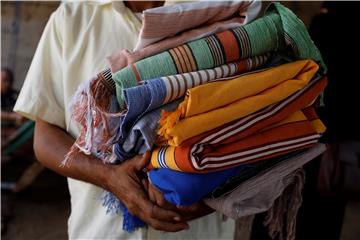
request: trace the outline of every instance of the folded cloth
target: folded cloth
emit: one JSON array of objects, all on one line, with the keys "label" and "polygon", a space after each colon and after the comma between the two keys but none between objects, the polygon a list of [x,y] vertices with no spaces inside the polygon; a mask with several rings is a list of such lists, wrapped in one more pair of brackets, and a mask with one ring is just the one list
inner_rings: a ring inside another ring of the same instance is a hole
[{"label": "folded cloth", "polygon": [[262,56],[247,59],[224,65],[215,69],[203,70],[196,72],[182,74],[144,81],[144,85],[124,89],[125,95],[125,101],[128,106],[128,111],[121,117],[120,124],[120,128],[121,136],[118,141],[113,147],[113,151],[118,158],[112,158],[117,161],[122,161],[131,157],[137,154],[141,154],[153,147],[157,137],[156,133],[159,127],[158,123],[161,111],[174,111],[181,102],[180,100],[174,101],[185,94],[187,89],[207,82],[226,77],[253,69],[265,64],[270,56],[267,54]]},{"label": "folded cloth", "polygon": [[211,173],[197,174],[192,173],[180,172],[165,168],[155,169],[149,171],[148,176],[152,184],[158,188],[163,194],[165,200],[173,204],[178,205],[184,205],[184,206],[193,204],[199,201],[206,195],[219,185],[223,183],[229,178],[237,174],[240,170],[246,169],[246,165],[228,169],[221,171]]},{"label": "folded cloth", "polygon": [[[294,122],[287,122],[279,126],[276,126],[269,129],[258,132],[245,138],[238,139],[236,134],[232,137],[231,141],[210,144],[206,143],[202,145],[198,144],[192,147],[191,152],[180,152],[176,150],[182,150],[185,148],[163,147],[154,151],[153,155],[157,159],[155,167],[160,168],[169,168],[180,171],[199,173],[217,171],[230,168],[244,164],[251,163],[285,154],[297,150],[309,147],[317,143],[320,136],[312,127],[310,122],[305,119],[294,119]],[[222,136],[218,136],[218,140]]]},{"label": "folded cloth", "polygon": [[[117,156],[114,158],[112,163],[118,163],[135,156],[136,155],[145,153],[147,151],[152,149],[156,141],[157,136],[156,132],[159,127],[159,120],[161,115],[161,111],[170,111],[176,109],[182,99],[174,101],[160,107],[149,112],[145,114],[133,125],[124,138],[119,138],[116,144],[113,145],[113,153]],[[141,101],[141,99],[138,100]]]},{"label": "folded cloth", "polygon": [[258,213],[268,210],[272,205],[275,199],[280,196],[283,190],[286,186],[288,182],[286,177],[293,172],[325,151],[326,147],[324,144],[319,143],[304,153],[287,160],[279,163],[275,166],[248,180],[239,185],[234,191],[227,195],[219,198],[207,198],[203,199],[206,204],[215,210],[218,211],[231,218],[236,219],[241,217]]},{"label": "folded cloth", "polygon": [[294,157],[302,154],[309,149],[304,149],[302,150],[296,151],[283,155],[255,163],[247,165],[247,168],[241,171],[237,174],[227,180],[227,181],[213,189],[205,198],[218,198],[229,194],[242,183],[268,169],[283,161],[286,161]]},{"label": "folded cloth", "polygon": [[158,134],[168,141],[168,145],[178,146],[185,140],[198,135],[255,112],[260,109],[282,100],[304,87],[308,83],[318,70],[318,65],[311,60],[301,60],[269,69],[254,73],[246,74],[231,80],[213,82],[193,88],[188,90],[184,101],[175,112],[168,114],[164,114],[161,120],[161,128]]},{"label": "folded cloth", "polygon": [[143,15],[143,23],[137,45],[133,53],[125,49],[115,52],[107,58],[108,64],[112,72],[118,71],[130,64],[163,51],[209,35],[246,24],[253,20],[259,14],[261,7],[261,1],[230,1],[208,2],[179,3],[175,6],[144,10]]},{"label": "folded cloth", "polygon": [[[151,170],[149,174],[150,181],[164,194],[164,198],[169,202],[176,205],[190,205],[199,201],[204,197],[219,187],[223,185],[231,179],[237,176],[237,180],[241,176],[246,175],[242,180],[244,181],[249,178],[255,176],[256,171],[260,171],[272,166],[281,161],[285,161],[289,158],[288,154],[284,155],[284,156],[264,161],[269,163],[265,167],[258,163],[247,164],[237,167],[217,172],[200,174],[180,172],[169,169],[163,168]],[[241,183],[238,180],[237,183]]]},{"label": "folded cloth", "polygon": [[242,24],[246,24],[255,18],[260,11],[261,7],[261,2],[257,1],[242,1],[220,1],[216,2],[210,1],[193,2],[185,3],[179,3],[175,5],[148,9],[143,11],[142,16],[143,24],[140,32],[138,41],[134,50],[138,50],[166,38],[171,37],[181,32],[201,26],[208,25],[234,17],[239,17]]},{"label": "folded cloth", "polygon": [[[161,147],[154,150],[151,157],[151,167],[158,168],[169,168],[180,171],[193,172],[205,172],[218,170],[240,164],[244,162],[273,156],[273,154],[284,153],[288,150],[295,150],[299,147],[311,144],[317,141],[319,135],[309,122],[302,122],[294,124],[294,129],[286,130],[286,124],[280,125],[278,130],[285,130],[284,135],[279,134],[280,132],[274,131],[274,127],[259,133],[264,128],[281,121],[285,121],[293,113],[310,105],[313,101],[324,89],[328,79],[319,77],[310,82],[306,87],[280,102],[252,114],[208,132],[192,138],[188,140],[178,147],[170,146]],[[273,145],[266,140],[265,136],[270,139],[277,138],[286,138],[289,134],[295,134],[294,137],[300,137],[295,141],[286,141]],[[251,144],[256,147],[251,151],[247,151]],[[300,136],[307,133],[310,135],[301,138]],[[260,141],[264,143],[263,149],[260,145]]]},{"label": "folded cloth", "polygon": [[[127,113],[121,118],[120,125],[122,137],[127,137],[128,133],[135,122],[148,112],[176,99],[183,97],[185,94],[187,89],[221,78],[229,77],[238,74],[250,71],[262,66],[266,63],[270,57],[270,53],[264,55],[246,59],[232,63],[226,64],[216,68],[181,74],[163,77],[150,80],[144,81],[145,84],[132,87],[123,90],[127,107]],[[176,108],[170,111],[174,111]]]},{"label": "folded cloth", "polygon": [[326,127],[325,126],[319,118],[315,110],[315,108],[310,106],[302,110],[302,111],[305,115],[311,122],[313,129],[315,129],[317,132],[322,133],[326,131]]},{"label": "folded cloth", "polygon": [[290,10],[278,3],[272,3],[265,16],[246,25],[193,41],[150,57],[141,60],[124,68],[113,74],[113,78],[116,83],[116,93],[120,106],[124,108],[123,98],[124,99],[122,90],[129,87],[137,85],[139,81],[181,73],[190,72],[205,69],[212,68],[241,59],[264,54],[269,52],[290,49],[289,53],[295,59],[312,59],[319,63],[322,71],[326,71],[326,67],[317,48],[313,43],[309,36],[305,26]]}]

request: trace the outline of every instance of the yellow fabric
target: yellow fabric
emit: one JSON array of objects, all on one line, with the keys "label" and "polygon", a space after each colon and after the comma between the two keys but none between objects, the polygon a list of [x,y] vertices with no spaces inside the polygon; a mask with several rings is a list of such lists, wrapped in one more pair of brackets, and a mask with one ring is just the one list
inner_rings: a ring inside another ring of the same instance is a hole
[{"label": "yellow fabric", "polygon": [[308,83],[318,70],[318,66],[313,60],[301,60],[276,67],[263,71],[239,77],[231,80],[215,82],[199,86],[195,88],[188,90],[187,95],[184,101],[174,113],[164,115],[160,122],[161,128],[159,131],[159,135],[166,139],[169,145],[178,146],[185,140],[215,128],[232,121],[248,115],[273,103],[279,102],[302,88]]},{"label": "yellow fabric", "polygon": [[286,118],[281,121],[278,122],[262,129],[261,132],[278,126],[284,125],[284,124],[296,122],[303,121],[307,120],[306,116],[304,115],[302,111],[297,111],[295,112]]},{"label": "yellow fabric", "polygon": [[312,128],[318,133],[320,134],[325,132],[326,131],[326,127],[320,119],[316,119],[316,120],[311,121]]},{"label": "yellow fabric", "polygon": [[[307,120],[306,116],[304,115],[302,111],[297,111],[292,114],[286,118],[274,124],[268,126],[260,130],[259,132],[262,132],[285,124],[303,121]],[[165,151],[165,153],[166,165],[171,169],[179,171],[182,171],[177,165],[175,162],[175,156],[174,158],[176,146],[168,146]],[[160,148],[156,148],[152,151],[151,160],[151,165],[155,168],[161,168],[161,167],[158,160],[159,152]]]},{"label": "yellow fabric", "polygon": [[[181,171],[181,170],[177,165],[175,162],[175,156],[174,158],[175,151],[175,147],[169,146],[166,150],[165,155],[166,163],[170,169]],[[158,157],[160,148],[157,148],[152,151],[151,159],[151,163],[154,168],[161,168],[157,159]]]}]

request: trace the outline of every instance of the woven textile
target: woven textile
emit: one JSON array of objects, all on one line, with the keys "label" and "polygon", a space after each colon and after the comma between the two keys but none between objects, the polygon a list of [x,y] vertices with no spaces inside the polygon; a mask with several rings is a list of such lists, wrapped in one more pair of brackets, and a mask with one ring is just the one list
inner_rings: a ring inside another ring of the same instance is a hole
[{"label": "woven textile", "polygon": [[125,102],[128,110],[125,115],[121,118],[120,125],[121,132],[123,137],[127,136],[134,123],[142,117],[146,113],[163,105],[179,98],[183,97],[188,89],[219,79],[250,71],[264,65],[270,57],[267,53],[266,55],[254,57],[236,62],[223,65],[214,69],[209,69],[159,78],[145,81],[143,85],[124,89]]},{"label": "woven textile", "polygon": [[150,57],[141,60],[124,68],[112,75],[116,83],[116,90],[119,103],[124,108],[123,100],[124,96],[122,90],[129,87],[137,85],[138,81],[182,73],[217,67],[223,64],[250,57],[257,56],[273,51],[279,51],[291,48],[291,56],[295,59],[312,59],[320,64],[322,71],[326,70],[320,54],[318,50],[311,40],[303,23],[288,9],[278,3],[274,3],[269,8],[265,16],[255,21],[243,26],[215,34],[208,37],[193,41]]},{"label": "woven textile", "polygon": [[310,60],[301,60],[254,73],[246,74],[231,80],[213,82],[190,89],[187,93],[184,101],[175,112],[164,114],[161,121],[162,127],[158,133],[167,140],[169,145],[178,146],[185,140],[250,114],[265,107],[282,100],[304,87],[311,79],[317,71],[318,67],[316,63]]},{"label": "woven textile", "polygon": [[148,174],[150,180],[152,184],[158,188],[163,194],[165,199],[169,202],[176,205],[190,205],[199,201],[207,194],[213,190],[214,188],[223,183],[229,178],[235,175],[244,168],[245,170],[247,166],[239,166],[241,167],[232,168],[221,171],[210,173],[198,174],[174,171],[174,170],[163,168],[151,170]]},{"label": "woven textile", "polygon": [[[289,150],[295,150],[300,147],[316,143],[319,135],[312,126],[311,122],[306,121],[284,124],[263,130],[267,127],[284,120],[300,109],[306,108],[319,94],[325,87],[327,82],[326,78],[317,78],[312,81],[306,87],[280,102],[240,119],[198,136],[192,138],[177,147],[170,146],[166,146],[155,149],[152,154],[151,161],[152,167],[159,168],[170,168],[178,171],[193,172],[208,172],[235,166],[247,162],[272,157],[274,153],[278,155],[283,154]],[[280,140],[274,145],[266,139],[275,139],[276,137]],[[297,141],[287,141],[291,138],[297,138]],[[253,151],[247,151],[252,147]]]},{"label": "woven textile", "polygon": [[[285,161],[280,162],[275,166],[263,172],[256,177],[249,179],[238,186],[234,191],[227,195],[219,198],[207,198],[203,199],[205,203],[214,209],[233,219],[237,219],[244,216],[265,211],[271,206],[276,197],[280,195],[286,184],[287,176],[299,168],[319,155],[326,150],[326,145],[319,143],[307,151],[303,154],[293,157]],[[250,200],[252,208],[246,207]]]},{"label": "woven textile", "polygon": [[227,181],[213,189],[205,198],[218,198],[227,195],[235,190],[239,185],[253,177],[275,166],[281,162],[283,162],[305,153],[309,149],[304,149],[296,151],[290,153],[273,158],[262,161],[252,164],[247,165],[248,167],[234,176],[228,179]]},{"label": "woven textile", "polygon": [[[130,64],[150,56],[178,46],[191,41],[208,36],[212,34],[241,26],[250,22],[258,15],[261,5],[261,1],[229,1],[208,2],[190,3],[182,4],[180,3],[175,6],[145,10],[143,14],[143,23],[142,28],[137,45],[133,53],[125,49],[119,50],[115,52],[107,58],[108,64],[112,72],[116,72]],[[187,16],[192,13],[191,17]],[[166,36],[168,38],[162,39]],[[158,26],[162,26],[160,29]]]},{"label": "woven textile", "polygon": [[137,44],[134,50],[136,51],[165,38],[171,37],[181,32],[201,26],[208,25],[238,16],[241,24],[246,24],[255,18],[261,9],[261,2],[257,1],[242,1],[219,1],[215,2],[211,1],[207,1],[184,3],[179,3],[175,5],[155,8],[144,10],[142,16],[143,23],[142,26]]},{"label": "woven textile", "polygon": [[[148,174],[151,182],[164,194],[164,198],[169,202],[176,205],[190,205],[199,201],[214,190],[217,187],[227,183],[229,179],[233,179],[234,178],[239,179],[240,176],[247,175],[247,179],[243,178],[243,182],[254,176],[256,172],[261,172],[266,170],[258,163],[253,164],[248,164],[233,168],[217,172],[200,174],[180,172],[169,169],[163,168],[151,170]],[[289,157],[293,157],[295,155],[293,154],[286,155],[278,158],[270,159],[263,162],[269,162],[268,165],[273,166],[280,162],[288,160]]]},{"label": "woven textile", "polygon": [[112,163],[121,162],[130,158],[134,157],[135,155],[142,154],[149,150],[153,148],[156,141],[157,136],[156,132],[159,127],[159,120],[161,116],[161,111],[170,111],[176,109],[180,102],[181,101],[174,101],[153,110],[145,114],[142,114],[136,122],[128,129],[127,134],[125,134],[117,140],[117,141],[113,146],[113,153],[117,156],[114,158]]}]

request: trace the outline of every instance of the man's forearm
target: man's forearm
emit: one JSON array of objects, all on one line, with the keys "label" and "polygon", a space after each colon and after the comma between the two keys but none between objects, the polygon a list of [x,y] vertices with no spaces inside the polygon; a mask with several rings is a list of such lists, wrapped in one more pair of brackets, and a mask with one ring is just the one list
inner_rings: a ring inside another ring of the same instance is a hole
[{"label": "man's forearm", "polygon": [[174,232],[188,228],[188,225],[182,221],[181,215],[176,212],[160,208],[149,200],[147,193],[143,188],[142,180],[137,174],[147,165],[150,158],[149,156],[137,156],[124,162],[123,164],[114,166],[105,164],[100,160],[92,156],[88,156],[80,152],[77,158],[68,161],[65,167],[60,167],[61,163],[71,147],[74,141],[71,136],[59,128],[37,118],[35,127],[34,148],[37,159],[45,166],[62,175],[91,183],[104,188],[110,191],[118,197],[125,205],[132,214],[139,217],[151,226],[158,230]]},{"label": "man's forearm", "polygon": [[62,175],[94,184],[101,187],[106,188],[105,179],[106,173],[108,169],[108,166],[104,164],[97,158],[80,153],[75,157],[77,158],[67,162],[66,166],[60,167],[61,163],[75,141],[70,135],[61,129],[40,119],[37,119],[35,127],[34,148],[37,159],[46,167]]}]

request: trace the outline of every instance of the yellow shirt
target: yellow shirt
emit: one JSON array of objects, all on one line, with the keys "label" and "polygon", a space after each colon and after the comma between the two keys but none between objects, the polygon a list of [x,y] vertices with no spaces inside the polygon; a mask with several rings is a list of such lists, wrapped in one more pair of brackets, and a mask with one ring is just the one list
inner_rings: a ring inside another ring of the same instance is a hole
[{"label": "yellow shirt", "polygon": [[[104,2],[63,3],[51,16],[45,28],[14,110],[19,113],[31,119],[37,117],[64,129],[69,128],[69,133],[75,137],[78,133],[77,127],[72,124],[68,127],[70,115],[69,106],[73,95],[80,84],[106,68],[106,57],[116,50],[125,48],[131,51],[135,46],[141,26],[139,19],[121,2]],[[212,214],[198,220],[192,221],[190,225],[190,230],[173,234],[156,231],[151,228],[143,228],[131,234],[122,231],[122,217],[118,215],[107,215],[105,209],[101,205],[101,198],[104,194],[104,190],[88,183],[68,178],[68,182],[71,199],[71,213],[68,223],[68,231],[70,239],[179,239],[195,239],[232,238],[234,231],[234,220],[223,223],[220,214]]]}]

